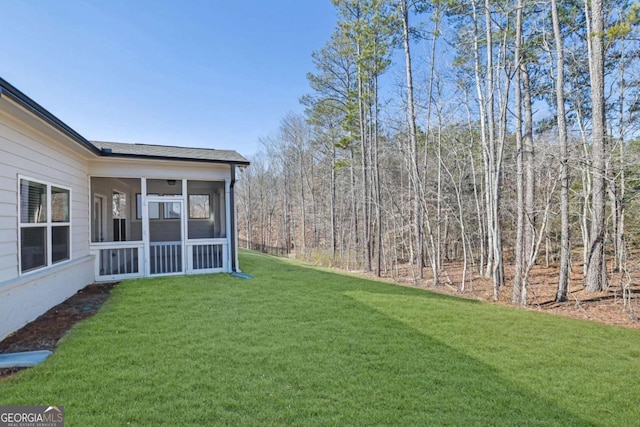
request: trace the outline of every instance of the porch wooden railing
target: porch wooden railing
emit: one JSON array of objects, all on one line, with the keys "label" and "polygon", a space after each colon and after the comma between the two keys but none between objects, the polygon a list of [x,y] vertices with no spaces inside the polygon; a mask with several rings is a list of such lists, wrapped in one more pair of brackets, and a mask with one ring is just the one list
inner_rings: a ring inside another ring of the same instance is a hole
[{"label": "porch wooden railing", "polygon": [[193,273],[218,272],[227,271],[227,243],[226,239],[208,239],[204,240],[187,241],[187,273]]},{"label": "porch wooden railing", "polygon": [[174,241],[172,242],[152,242],[149,244],[150,254],[150,274],[164,274],[179,273],[183,272],[182,253],[182,242],[178,241]]},{"label": "porch wooden railing", "polygon": [[144,246],[142,242],[101,242],[99,243],[91,243],[90,248],[90,253],[96,256],[95,271],[96,280],[118,280],[133,277],[139,277],[144,275]]},{"label": "porch wooden railing", "polygon": [[[90,251],[95,257],[95,280],[100,281],[119,280],[149,275],[181,274],[179,273],[197,274],[223,272],[228,271],[228,248],[227,239],[205,239],[165,242],[150,242],[149,251],[146,255],[144,242],[95,242],[90,244]],[[149,267],[148,273],[145,266],[145,256],[148,257]]]}]

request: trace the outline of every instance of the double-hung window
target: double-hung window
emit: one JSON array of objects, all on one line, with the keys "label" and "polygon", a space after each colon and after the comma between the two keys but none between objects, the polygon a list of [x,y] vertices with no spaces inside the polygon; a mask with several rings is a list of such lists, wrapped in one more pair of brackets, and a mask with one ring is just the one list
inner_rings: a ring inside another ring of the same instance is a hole
[{"label": "double-hung window", "polygon": [[20,272],[24,273],[52,265],[70,259],[71,245],[70,237],[71,223],[70,203],[71,199],[71,190],[67,188],[37,180],[21,177],[19,181],[19,233],[20,255]]}]

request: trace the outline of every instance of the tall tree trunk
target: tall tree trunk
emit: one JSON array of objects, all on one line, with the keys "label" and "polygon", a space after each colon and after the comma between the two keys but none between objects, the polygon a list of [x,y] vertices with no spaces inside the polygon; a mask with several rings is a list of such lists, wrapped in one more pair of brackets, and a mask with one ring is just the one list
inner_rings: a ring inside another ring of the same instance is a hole
[{"label": "tall tree trunk", "polygon": [[336,257],[337,240],[336,223],[336,149],[335,142],[332,136],[331,141],[331,148],[330,193],[330,206],[331,216],[330,220],[331,230],[331,253],[332,263],[335,263]]},{"label": "tall tree trunk", "polygon": [[[438,167],[436,206],[436,238],[434,239],[427,198],[424,189],[428,187],[428,179],[429,143],[432,133],[431,119],[434,101],[434,83],[436,79],[435,69],[436,59],[436,48],[438,39],[440,34],[441,10],[442,5],[436,2],[432,4],[433,8],[431,15],[433,26],[431,38],[427,103],[426,127],[425,136],[426,138],[424,146],[422,179],[420,195],[421,199],[424,221],[423,230],[426,225],[431,250],[430,255],[430,261],[432,272],[433,282],[434,286],[439,284],[439,272],[442,266],[441,259],[441,206],[442,202],[441,197],[441,166],[439,162]],[[439,159],[441,155],[441,148],[438,144],[437,155]]]},{"label": "tall tree trunk", "polygon": [[523,0],[518,0],[517,5],[516,28],[515,53],[516,71],[515,97],[516,155],[516,188],[517,196],[515,258],[514,262],[515,266],[513,291],[512,296],[512,302],[516,304],[521,302],[521,295],[523,283],[524,263],[524,256],[523,245],[525,221],[524,208],[524,189],[523,156],[522,129],[522,112],[521,69],[520,64],[522,61],[522,32]]},{"label": "tall tree trunk", "polygon": [[604,21],[603,0],[590,0],[591,8],[589,8],[589,0],[585,0],[585,11],[590,13],[590,17],[586,20],[592,24],[588,36],[590,48],[589,60],[592,106],[592,167],[593,183],[590,239],[587,272],[585,279],[585,289],[592,292],[602,291],[606,285],[606,269],[604,253],[605,231],[606,185],[605,179],[607,155],[605,136],[606,129],[605,118],[604,75]]},{"label": "tall tree trunk", "polygon": [[[363,235],[363,246],[364,268],[366,272],[371,271],[371,254],[369,206],[370,201],[369,196],[369,165],[368,161],[369,145],[367,138],[367,125],[366,127],[367,114],[365,104],[364,71],[360,60],[358,60],[358,74],[357,83],[359,114],[360,134],[362,189],[361,188],[363,221],[362,227]],[[357,43],[357,53],[359,59],[362,54],[360,43]]]},{"label": "tall tree trunk", "polygon": [[496,145],[495,124],[495,83],[493,59],[493,40],[492,7],[491,0],[485,0],[485,20],[487,60],[486,67],[487,104],[488,160],[488,205],[490,249],[492,253],[492,264],[491,275],[493,279],[493,299],[498,300],[498,292],[503,283],[503,276],[502,251],[499,214],[500,190],[500,178],[501,174],[498,149]]},{"label": "tall tree trunk", "polygon": [[533,121],[531,87],[528,69],[526,64],[521,64],[522,71],[523,85],[524,126],[523,145],[524,189],[525,216],[526,216],[523,247],[524,251],[524,257],[527,261],[527,265],[523,278],[520,301],[521,305],[526,305],[527,299],[528,274],[531,268],[535,263],[534,248],[535,244],[536,224],[535,201],[535,180],[534,173],[535,151],[533,140]]},{"label": "tall tree trunk", "polygon": [[373,83],[374,87],[373,138],[373,145],[372,149],[373,153],[374,194],[375,200],[375,207],[376,225],[375,232],[376,254],[376,273],[377,277],[381,277],[382,249],[382,203],[380,179],[379,154],[378,109],[378,78],[376,73]]},{"label": "tall tree trunk", "polygon": [[569,210],[569,188],[568,165],[568,145],[564,90],[564,46],[557,6],[557,0],[551,0],[552,16],[554,34],[556,49],[556,97],[558,133],[560,149],[561,171],[560,205],[561,227],[561,244],[560,267],[557,291],[556,296],[556,302],[563,302],[567,300],[570,268],[570,233]]},{"label": "tall tree trunk", "polygon": [[352,146],[349,147],[350,161],[350,174],[351,206],[351,221],[352,225],[349,234],[349,245],[347,245],[347,269],[349,269],[351,256],[354,246],[357,248],[359,244],[359,226],[357,206],[356,184],[355,161],[355,154]]},{"label": "tall tree trunk", "polygon": [[485,276],[490,277],[493,270],[494,256],[493,248],[492,221],[491,197],[490,160],[490,145],[488,133],[488,124],[487,103],[482,84],[480,57],[480,38],[478,25],[479,19],[475,2],[471,2],[473,14],[474,31],[473,42],[474,47],[473,51],[474,75],[475,85],[479,111],[480,127],[483,163],[485,210],[485,221],[486,227],[485,232],[482,238],[487,243],[485,271]]},{"label": "tall tree trunk", "polygon": [[620,166],[618,189],[616,196],[616,212],[617,224],[616,228],[617,266],[617,271],[623,271],[627,257],[625,243],[625,189],[626,185],[625,180],[625,143],[621,134],[619,146],[619,168]]},{"label": "tall tree trunk", "polygon": [[581,219],[580,223],[582,242],[583,273],[586,277],[589,260],[590,240],[589,220],[592,192],[592,181],[591,166],[592,160],[589,151],[587,136],[586,131],[583,125],[583,119],[581,109],[576,109],[577,121],[580,131],[583,160],[584,165],[581,169],[582,193]]},{"label": "tall tree trunk", "polygon": [[422,224],[422,215],[421,204],[419,198],[420,193],[419,189],[420,183],[416,122],[413,81],[412,72],[412,64],[410,48],[408,12],[408,0],[399,0],[400,11],[403,34],[403,42],[405,57],[405,67],[407,86],[407,101],[409,133],[409,145],[411,176],[410,182],[413,190],[413,202],[412,206],[414,219],[415,255],[420,278],[423,279],[424,261],[423,250],[424,246]]},{"label": "tall tree trunk", "polygon": [[[300,204],[302,228],[301,233],[301,252],[303,257],[307,258],[307,236],[306,195],[304,182],[305,176],[304,153],[304,140],[302,134],[297,136],[301,139],[296,143],[298,144],[299,164],[299,177],[298,177],[300,184],[300,195],[301,205]],[[302,130],[298,130],[299,133]]]}]

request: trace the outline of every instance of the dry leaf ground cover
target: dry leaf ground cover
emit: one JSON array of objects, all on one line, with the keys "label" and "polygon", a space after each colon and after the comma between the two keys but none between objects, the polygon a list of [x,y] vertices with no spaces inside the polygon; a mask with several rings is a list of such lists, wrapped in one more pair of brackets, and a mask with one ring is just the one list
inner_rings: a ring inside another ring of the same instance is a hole
[{"label": "dry leaf ground cover", "polygon": [[[529,280],[527,309],[547,312],[565,316],[634,328],[640,328],[640,263],[631,263],[629,272],[610,272],[608,288],[596,293],[585,291],[580,265],[574,265],[571,275],[568,302],[555,303],[558,277],[558,265],[535,265],[531,271]],[[409,265],[403,265],[383,277],[404,285],[414,286],[441,293],[494,303],[492,280],[483,276],[475,269],[468,267],[466,284],[464,292],[460,292],[462,277],[462,264],[458,262],[449,262],[444,264],[438,285],[434,285],[431,279],[431,269],[425,269],[425,279],[419,280]],[[513,276],[513,266],[506,265],[505,270],[506,285],[500,289],[498,304],[511,305]]]}]

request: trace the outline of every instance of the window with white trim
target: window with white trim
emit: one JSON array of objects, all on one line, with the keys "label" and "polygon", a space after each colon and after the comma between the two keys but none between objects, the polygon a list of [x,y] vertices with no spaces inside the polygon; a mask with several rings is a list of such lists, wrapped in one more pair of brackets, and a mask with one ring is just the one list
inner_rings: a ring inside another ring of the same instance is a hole
[{"label": "window with white trim", "polygon": [[71,215],[70,210],[71,190],[67,188],[34,179],[20,177],[19,182],[20,211],[19,216],[20,272],[25,273],[55,264],[70,259],[70,245]]}]

